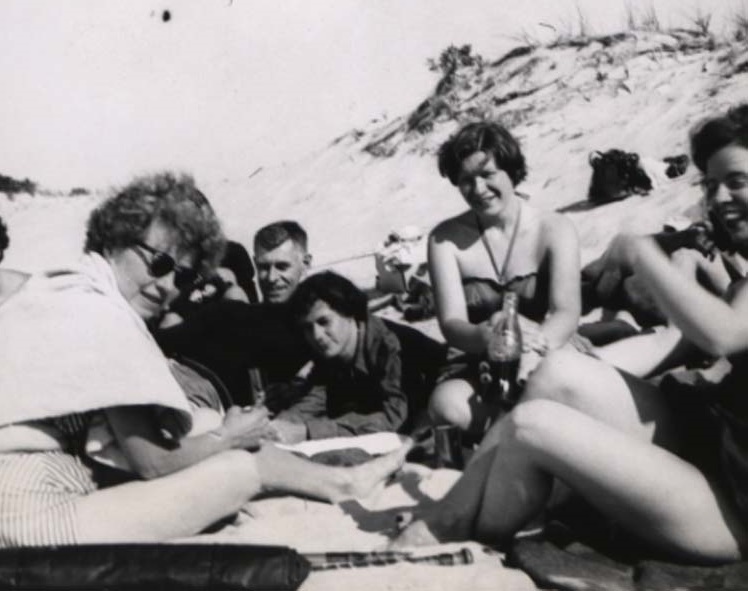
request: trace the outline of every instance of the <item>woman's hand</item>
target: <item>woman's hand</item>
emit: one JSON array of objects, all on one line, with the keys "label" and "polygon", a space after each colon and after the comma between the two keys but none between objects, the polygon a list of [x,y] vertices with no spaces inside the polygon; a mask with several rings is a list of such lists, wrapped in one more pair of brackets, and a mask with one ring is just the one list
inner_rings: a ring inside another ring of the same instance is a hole
[{"label": "woman's hand", "polygon": [[275,439],[281,443],[288,444],[294,444],[307,440],[307,427],[302,423],[297,423],[281,419],[275,419],[271,424],[271,428],[274,432]]},{"label": "woman's hand", "polygon": [[520,316],[520,328],[522,335],[522,343],[523,353],[535,352],[541,356],[546,355],[550,349],[548,338],[546,337],[539,324],[533,321]]},{"label": "woman's hand", "polygon": [[533,350],[531,350],[522,354],[517,375],[517,384],[525,384],[530,375],[538,366],[543,360],[544,356]]},{"label": "woman's hand", "polygon": [[694,250],[700,253],[709,260],[714,260],[718,252],[714,237],[714,233],[710,223],[704,221],[695,223],[682,231],[656,234],[654,238],[657,243],[666,253],[671,254],[680,249],[684,248]]},{"label": "woman's hand", "polygon": [[232,406],[227,412],[220,430],[229,441],[232,448],[237,449],[248,449],[253,450],[258,448],[263,440],[271,439],[271,431],[268,410],[264,407],[256,407],[246,410],[238,406]]},{"label": "woman's hand", "polygon": [[539,324],[520,316],[520,326],[522,334],[522,354],[517,379],[518,383],[522,383],[526,382],[529,376],[541,362],[550,349],[549,343]]},{"label": "woman's hand", "polygon": [[[539,324],[520,315],[518,316],[522,340],[523,353],[534,351],[544,356],[550,349],[549,343]],[[480,325],[481,332],[487,349],[493,334],[494,327],[503,319],[503,313],[500,309],[492,315],[489,320]]]},{"label": "woman's hand", "polygon": [[489,319],[477,325],[480,332],[480,335],[483,342],[483,352],[487,351],[490,343],[493,337],[494,327],[500,322],[503,317],[503,312],[500,310],[491,315]]}]

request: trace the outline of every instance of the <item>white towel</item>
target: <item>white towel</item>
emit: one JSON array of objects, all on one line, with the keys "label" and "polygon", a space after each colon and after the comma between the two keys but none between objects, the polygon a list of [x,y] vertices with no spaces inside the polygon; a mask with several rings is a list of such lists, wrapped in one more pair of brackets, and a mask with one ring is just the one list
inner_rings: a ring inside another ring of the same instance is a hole
[{"label": "white towel", "polygon": [[116,406],[133,405],[155,405],[172,414],[180,426],[180,432],[171,434],[177,438],[190,430],[192,423],[188,402],[169,369],[168,362],[149,333],[143,321],[120,294],[113,271],[107,261],[98,254],[86,254],[76,267],[33,276],[20,291],[0,308],[0,425],[16,423]]}]

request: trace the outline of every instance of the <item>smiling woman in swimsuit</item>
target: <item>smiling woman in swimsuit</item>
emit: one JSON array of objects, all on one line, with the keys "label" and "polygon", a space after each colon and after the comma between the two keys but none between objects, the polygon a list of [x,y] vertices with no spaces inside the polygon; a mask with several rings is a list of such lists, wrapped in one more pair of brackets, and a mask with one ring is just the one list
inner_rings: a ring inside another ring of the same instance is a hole
[{"label": "smiling woman in swimsuit", "polygon": [[439,170],[459,190],[470,209],[439,224],[430,234],[428,256],[440,327],[449,345],[464,353],[448,364],[431,398],[430,413],[432,422],[453,424],[480,437],[490,415],[480,391],[477,367],[486,350],[492,327],[502,306],[503,293],[510,291],[518,293],[520,316],[533,322],[522,322],[524,354],[520,372],[526,375],[547,351],[563,346],[575,332],[580,314],[580,280],[578,239],[572,223],[557,213],[537,210],[516,193],[515,188],[526,176],[526,164],[518,142],[502,125],[490,122],[467,124],[440,147]]}]

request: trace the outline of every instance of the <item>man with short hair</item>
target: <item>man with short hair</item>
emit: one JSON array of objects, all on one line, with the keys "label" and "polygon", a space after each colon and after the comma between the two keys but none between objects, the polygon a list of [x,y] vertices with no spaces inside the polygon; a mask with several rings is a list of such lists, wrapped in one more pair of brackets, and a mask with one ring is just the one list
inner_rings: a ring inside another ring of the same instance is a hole
[{"label": "man with short hair", "polygon": [[306,275],[311,265],[312,257],[308,252],[308,239],[305,231],[296,221],[282,220],[265,226],[256,233],[254,239],[254,254],[259,286],[265,303],[274,304],[287,302],[300,282]]},{"label": "man with short hair", "polygon": [[[254,237],[255,264],[263,303],[253,305],[235,301],[214,302],[184,324],[159,331],[155,336],[167,355],[180,354],[204,365],[217,374],[228,389],[234,404],[247,405],[255,402],[253,393],[257,388],[250,378],[250,373],[261,374],[266,407],[274,414],[293,405],[308,390],[300,386],[299,372],[313,357],[288,308],[288,301],[310,269],[312,258],[308,251],[307,234],[297,222],[285,220],[272,223],[260,229]],[[403,383],[413,409],[424,409],[438,371],[445,359],[446,347],[413,328],[385,319],[385,323],[396,335],[402,348],[403,370]]]},{"label": "man with short hair", "polygon": [[[308,238],[304,229],[295,221],[283,220],[264,226],[254,236],[255,264],[262,302],[254,305],[233,301],[215,301],[190,317],[189,321],[157,332],[156,338],[163,350],[170,356],[185,357],[207,367],[217,375],[229,391],[234,403],[244,405],[252,404],[259,387],[266,391],[266,405],[273,411],[280,410],[295,401],[296,390],[288,386],[310,358],[308,347],[299,333],[286,309],[286,303],[309,270],[312,258],[307,251]],[[261,375],[261,384],[255,383]]]}]

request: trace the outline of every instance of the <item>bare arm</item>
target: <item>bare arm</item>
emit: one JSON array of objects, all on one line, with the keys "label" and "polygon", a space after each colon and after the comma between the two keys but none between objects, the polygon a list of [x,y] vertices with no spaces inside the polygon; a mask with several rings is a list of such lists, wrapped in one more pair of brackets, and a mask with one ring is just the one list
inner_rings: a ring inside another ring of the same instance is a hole
[{"label": "bare arm", "polygon": [[220,452],[232,449],[246,449],[256,447],[266,431],[268,422],[266,410],[258,408],[251,411],[243,411],[238,407],[233,407],[228,411],[221,427],[208,433],[192,437],[186,437],[177,442],[165,440],[160,433],[153,408],[145,406],[111,408],[106,411],[106,416],[118,445],[128,460],[133,471],[142,478],[151,479],[184,469]]},{"label": "bare arm", "polygon": [[548,255],[550,259],[550,280],[548,313],[541,325],[540,329],[545,338],[550,349],[562,347],[577,329],[581,310],[580,261],[579,244],[576,230],[571,222],[559,214],[554,214],[543,223],[543,232],[548,238]]},{"label": "bare arm", "polygon": [[694,345],[682,337],[681,333],[675,326],[670,326],[658,331],[634,336],[614,342],[596,349],[598,356],[608,363],[635,376],[645,378],[658,374],[683,364],[696,357],[698,350]]},{"label": "bare arm", "polygon": [[691,278],[684,275],[657,246],[651,238],[628,235],[623,235],[616,238],[607,256],[617,258],[635,269],[646,282],[661,309],[681,331],[684,337],[706,352],[716,356],[725,356],[748,348],[748,291],[741,284],[729,303],[704,288]]},{"label": "bare arm", "polygon": [[467,316],[467,307],[462,286],[462,282],[453,243],[444,237],[439,235],[437,230],[429,236],[428,253],[429,270],[433,285],[438,319],[441,330],[449,344],[467,353],[484,353],[490,335],[490,327],[488,322],[477,324],[470,323]]}]

